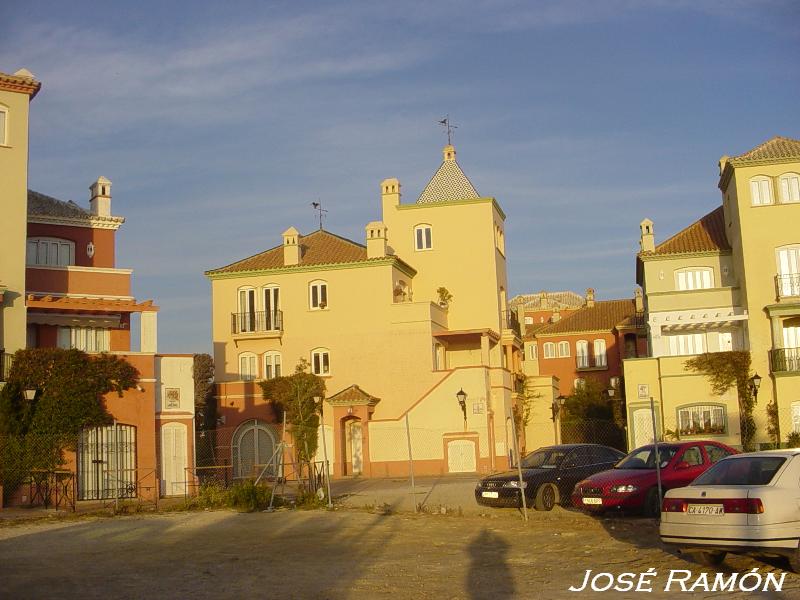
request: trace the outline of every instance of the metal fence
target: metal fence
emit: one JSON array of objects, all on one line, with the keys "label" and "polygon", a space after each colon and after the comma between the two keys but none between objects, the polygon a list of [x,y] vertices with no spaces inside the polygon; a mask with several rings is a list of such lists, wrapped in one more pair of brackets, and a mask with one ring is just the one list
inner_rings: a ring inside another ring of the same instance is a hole
[{"label": "metal fence", "polygon": [[560,420],[561,443],[589,443],[605,445],[627,452],[627,444],[625,430],[611,420],[589,419],[579,420]]}]

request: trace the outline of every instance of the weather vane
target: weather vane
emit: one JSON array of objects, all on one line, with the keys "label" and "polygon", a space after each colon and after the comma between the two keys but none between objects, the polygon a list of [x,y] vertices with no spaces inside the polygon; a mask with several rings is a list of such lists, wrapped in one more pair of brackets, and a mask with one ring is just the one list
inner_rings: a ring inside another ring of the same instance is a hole
[{"label": "weather vane", "polygon": [[316,202],[312,202],[311,204],[313,208],[318,211],[319,217],[319,229],[322,230],[323,228],[323,213],[327,213],[328,211],[322,208],[322,205],[320,201]]},{"label": "weather vane", "polygon": [[437,122],[445,128],[448,139],[448,145],[452,145],[452,138],[453,130],[459,127],[451,124],[448,113],[445,118]]}]

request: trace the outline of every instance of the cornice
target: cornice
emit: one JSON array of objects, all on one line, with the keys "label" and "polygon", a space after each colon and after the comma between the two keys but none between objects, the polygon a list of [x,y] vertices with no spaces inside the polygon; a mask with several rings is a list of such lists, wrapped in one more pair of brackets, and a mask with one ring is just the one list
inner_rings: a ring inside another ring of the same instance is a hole
[{"label": "cornice", "polygon": [[405,204],[401,204],[396,207],[400,210],[409,210],[460,205],[491,203],[504,220],[506,219],[506,215],[495,198],[491,197],[483,197],[474,199],[436,202]]},{"label": "cornice", "polygon": [[338,270],[390,265],[395,267],[410,277],[414,277],[418,273],[415,269],[397,257],[393,256],[342,263],[335,263],[312,265],[297,265],[266,269],[258,269],[243,271],[225,272],[205,271],[204,275],[212,280],[232,279],[266,275]]},{"label": "cornice", "polygon": [[31,223],[89,228],[95,229],[118,230],[125,220],[124,217],[109,217],[91,216],[87,218],[64,217],[37,215],[29,215],[27,221]]},{"label": "cornice", "polygon": [[32,100],[41,88],[41,83],[33,78],[19,76],[0,73],[0,90],[28,94]]},{"label": "cornice", "polygon": [[665,253],[649,252],[639,252],[636,257],[644,262],[664,260],[673,260],[682,258],[705,257],[709,257],[725,255],[726,256],[732,255],[732,250],[723,250],[712,250],[692,252]]}]

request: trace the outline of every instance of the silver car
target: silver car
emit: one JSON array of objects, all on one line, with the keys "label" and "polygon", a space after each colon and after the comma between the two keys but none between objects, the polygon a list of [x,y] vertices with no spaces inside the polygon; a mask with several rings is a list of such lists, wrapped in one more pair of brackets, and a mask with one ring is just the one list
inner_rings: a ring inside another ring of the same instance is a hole
[{"label": "silver car", "polygon": [[662,505],[660,532],[663,543],[678,547],[679,551],[697,552],[699,561],[710,566],[719,565],[728,553],[787,557],[793,570],[800,573],[800,448],[733,455],[719,461],[687,486],[668,491]]}]

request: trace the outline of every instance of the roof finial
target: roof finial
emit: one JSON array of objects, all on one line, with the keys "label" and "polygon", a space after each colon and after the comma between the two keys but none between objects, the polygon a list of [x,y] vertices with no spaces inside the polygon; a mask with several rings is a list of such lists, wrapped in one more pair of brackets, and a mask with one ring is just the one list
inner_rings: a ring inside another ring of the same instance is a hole
[{"label": "roof finial", "polygon": [[439,121],[439,124],[445,128],[448,139],[448,145],[452,145],[452,138],[453,130],[459,127],[451,124],[448,113],[445,118]]},{"label": "roof finial", "polygon": [[319,213],[319,229],[322,230],[323,228],[323,213],[327,213],[328,211],[322,208],[321,201],[311,203],[312,207]]}]

